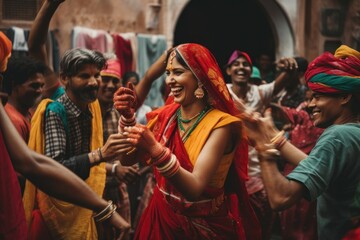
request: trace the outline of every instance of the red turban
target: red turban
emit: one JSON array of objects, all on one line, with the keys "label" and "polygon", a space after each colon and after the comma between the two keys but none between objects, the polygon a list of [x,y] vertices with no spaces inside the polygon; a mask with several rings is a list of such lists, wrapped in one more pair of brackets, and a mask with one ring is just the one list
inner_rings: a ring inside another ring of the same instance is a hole
[{"label": "red turban", "polygon": [[121,72],[120,61],[117,59],[111,59],[107,61],[107,68],[102,70],[101,72],[101,76],[105,76],[114,77],[120,79],[121,79]]},{"label": "red turban", "polygon": [[328,52],[326,52],[318,57],[310,63],[305,75],[305,77],[308,87],[315,92],[328,93],[353,93],[357,94],[360,93],[360,52],[357,51],[347,46],[343,45],[336,49],[335,56]]}]

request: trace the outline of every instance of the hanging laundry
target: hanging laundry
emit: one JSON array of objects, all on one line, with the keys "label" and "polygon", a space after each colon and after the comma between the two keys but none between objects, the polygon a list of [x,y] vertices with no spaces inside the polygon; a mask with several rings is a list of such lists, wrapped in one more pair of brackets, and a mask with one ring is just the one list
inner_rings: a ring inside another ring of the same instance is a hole
[{"label": "hanging laundry", "polygon": [[[138,44],[138,72],[141,78],[142,78],[149,67],[163,54],[167,47],[166,39],[164,35],[159,35],[137,34]],[[165,74],[159,78],[153,83],[150,91],[145,101],[145,104],[154,107],[159,107],[165,104],[162,97],[161,90],[160,90],[162,85],[165,80]]]},{"label": "hanging laundry", "polygon": [[98,51],[104,53],[110,53],[114,52],[113,44],[113,40],[110,34],[104,30],[99,30],[83,27],[77,26],[73,28],[72,33],[72,47],[75,48],[82,47],[80,48],[85,48]]}]

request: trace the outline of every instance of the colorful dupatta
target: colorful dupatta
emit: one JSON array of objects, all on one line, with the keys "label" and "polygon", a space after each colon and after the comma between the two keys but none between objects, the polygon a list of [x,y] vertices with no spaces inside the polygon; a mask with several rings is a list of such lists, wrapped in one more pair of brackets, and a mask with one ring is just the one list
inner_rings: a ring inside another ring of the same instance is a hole
[{"label": "colorful dupatta", "polygon": [[[32,228],[39,228],[39,222],[33,222],[33,210],[38,208],[44,221],[52,239],[97,239],[96,225],[92,217],[92,211],[54,198],[47,195],[38,189],[28,181],[27,181],[23,199],[24,203],[26,218],[29,226],[30,236],[34,236],[32,232]],[[32,119],[32,125],[29,142],[29,147],[39,153],[43,154],[45,146],[44,127],[44,116],[47,106],[53,100],[45,99],[39,105]],[[91,149],[92,151],[103,145],[102,121],[100,107],[97,100],[89,105],[92,116],[92,124]],[[105,162],[91,168],[89,177],[85,182],[100,196],[102,196],[105,184],[106,173],[105,166]],[[38,219],[42,225],[41,220]]]}]

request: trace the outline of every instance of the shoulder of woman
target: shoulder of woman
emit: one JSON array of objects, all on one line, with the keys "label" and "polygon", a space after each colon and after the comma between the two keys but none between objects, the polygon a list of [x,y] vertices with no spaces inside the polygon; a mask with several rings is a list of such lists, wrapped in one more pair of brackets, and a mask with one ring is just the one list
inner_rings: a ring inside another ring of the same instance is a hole
[{"label": "shoulder of woman", "polygon": [[215,123],[215,127],[221,127],[226,125],[233,124],[233,123],[241,125],[241,121],[239,118],[227,113],[221,111],[217,109],[212,109],[208,114],[208,120],[211,122]]}]

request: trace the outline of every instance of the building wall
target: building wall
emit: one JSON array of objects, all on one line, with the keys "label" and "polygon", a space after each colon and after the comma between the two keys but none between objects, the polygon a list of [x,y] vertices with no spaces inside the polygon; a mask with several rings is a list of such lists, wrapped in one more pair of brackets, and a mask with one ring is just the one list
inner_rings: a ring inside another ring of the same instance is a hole
[{"label": "building wall", "polygon": [[155,34],[160,34],[164,31],[159,27],[155,29],[146,29],[146,21],[149,7],[150,1],[144,0],[103,0],[99,1],[79,0],[68,0],[61,5],[52,20],[51,25],[51,29],[58,29],[58,38],[61,43],[60,53],[71,47],[70,37],[71,31],[74,26],[80,26],[120,33],[129,32]]},{"label": "building wall", "polygon": [[[110,32],[130,32],[154,34],[163,34],[167,37],[169,46],[172,46],[174,28],[178,18],[189,0],[74,0],[66,0],[59,8],[51,22],[50,29],[57,29],[57,37],[60,43],[60,53],[62,53],[71,46],[71,31],[74,26],[81,26],[106,30]],[[291,51],[293,55],[300,55],[312,60],[324,51],[326,42],[333,42],[340,41],[353,47],[360,48],[360,0],[323,0],[319,1],[305,0],[272,0],[277,2],[282,9],[286,16],[292,29],[295,49]],[[322,31],[322,23],[321,14],[324,9],[338,9],[344,16],[344,21],[342,25],[344,30],[339,36],[326,36]],[[30,28],[32,22],[13,22],[0,21],[0,27],[3,29],[14,25],[25,28]]]}]

